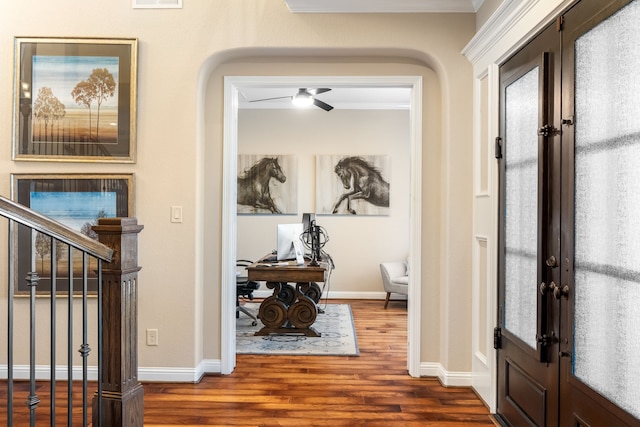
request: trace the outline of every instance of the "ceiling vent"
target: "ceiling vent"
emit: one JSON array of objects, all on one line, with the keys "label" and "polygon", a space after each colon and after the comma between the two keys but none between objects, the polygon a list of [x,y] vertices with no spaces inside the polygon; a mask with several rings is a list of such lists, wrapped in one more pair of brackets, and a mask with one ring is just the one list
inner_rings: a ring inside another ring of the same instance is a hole
[{"label": "ceiling vent", "polygon": [[132,7],[135,8],[161,9],[168,8],[182,8],[182,0],[132,0]]}]

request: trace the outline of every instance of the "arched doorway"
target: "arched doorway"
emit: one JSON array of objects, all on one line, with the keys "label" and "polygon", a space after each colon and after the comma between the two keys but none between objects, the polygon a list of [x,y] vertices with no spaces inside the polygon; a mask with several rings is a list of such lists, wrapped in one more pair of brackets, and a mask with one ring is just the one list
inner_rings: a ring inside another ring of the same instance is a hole
[{"label": "arched doorway", "polygon": [[[421,267],[422,161],[422,78],[418,76],[312,77],[273,77],[263,76],[241,77],[225,77],[224,90],[223,178],[222,241],[222,283],[232,283],[235,279],[236,229],[236,192],[238,127],[238,90],[243,87],[258,86],[262,87],[290,85],[302,87],[313,87],[328,85],[333,87],[362,86],[411,87],[410,128],[410,147],[411,167],[410,190],[412,195],[410,203],[410,218],[409,267],[413,274],[409,287],[408,322],[408,350],[407,361],[409,374],[416,377],[420,376],[420,306],[421,296],[420,273]],[[235,293],[231,287],[223,286],[221,292],[221,373],[230,374],[235,366]]]}]

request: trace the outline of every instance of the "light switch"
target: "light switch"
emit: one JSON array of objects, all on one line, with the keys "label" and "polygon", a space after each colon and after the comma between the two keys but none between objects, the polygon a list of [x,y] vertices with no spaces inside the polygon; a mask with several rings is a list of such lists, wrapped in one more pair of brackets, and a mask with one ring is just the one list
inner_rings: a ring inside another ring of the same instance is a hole
[{"label": "light switch", "polygon": [[182,223],[183,217],[182,210],[182,206],[171,206],[171,222],[174,223]]}]

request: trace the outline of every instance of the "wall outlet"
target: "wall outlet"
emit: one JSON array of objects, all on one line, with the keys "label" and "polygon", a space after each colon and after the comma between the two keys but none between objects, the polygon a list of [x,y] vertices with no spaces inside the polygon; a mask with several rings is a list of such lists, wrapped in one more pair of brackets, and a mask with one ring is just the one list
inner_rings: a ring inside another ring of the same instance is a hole
[{"label": "wall outlet", "polygon": [[147,329],[146,332],[146,345],[149,346],[158,346],[158,329]]}]

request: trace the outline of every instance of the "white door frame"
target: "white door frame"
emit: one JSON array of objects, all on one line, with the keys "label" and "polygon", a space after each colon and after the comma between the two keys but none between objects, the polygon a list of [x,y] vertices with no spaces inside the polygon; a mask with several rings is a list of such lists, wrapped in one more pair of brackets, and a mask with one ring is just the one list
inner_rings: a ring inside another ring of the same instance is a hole
[{"label": "white door frame", "polygon": [[[307,87],[411,87],[410,122],[410,224],[409,267],[411,273],[408,292],[408,317],[407,321],[408,341],[407,366],[410,376],[420,377],[421,319],[421,269],[422,161],[422,76],[351,76],[347,77],[253,76],[225,76],[224,82],[223,180],[222,199],[222,235],[221,284],[235,283],[235,271],[237,217],[237,157],[238,135],[237,123],[238,109],[238,89],[244,87],[280,87],[284,86]],[[235,310],[235,286],[221,286],[221,374],[230,374],[234,370],[236,363]]]}]

